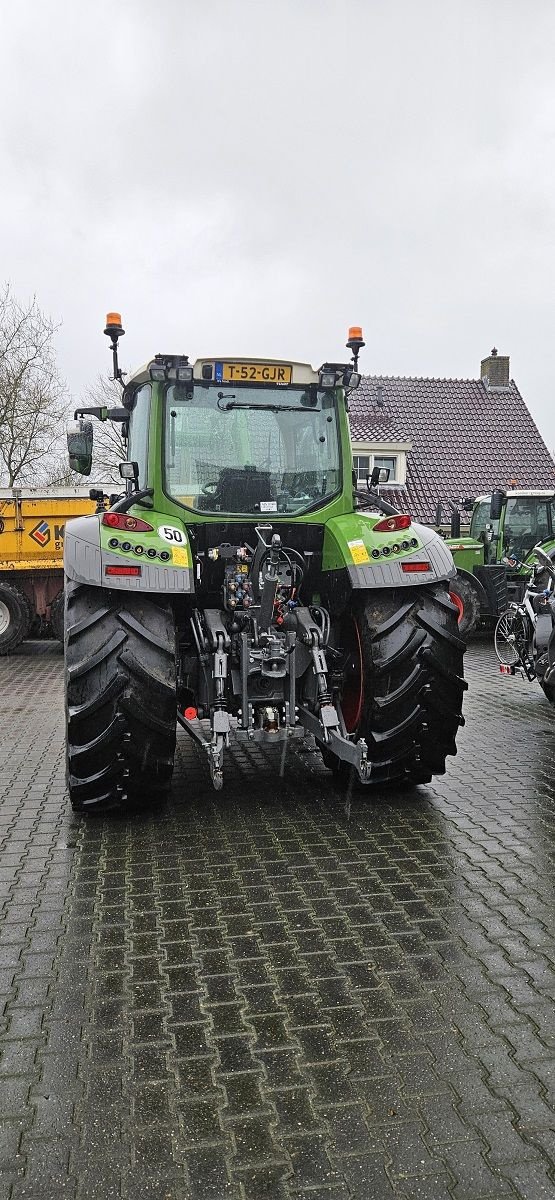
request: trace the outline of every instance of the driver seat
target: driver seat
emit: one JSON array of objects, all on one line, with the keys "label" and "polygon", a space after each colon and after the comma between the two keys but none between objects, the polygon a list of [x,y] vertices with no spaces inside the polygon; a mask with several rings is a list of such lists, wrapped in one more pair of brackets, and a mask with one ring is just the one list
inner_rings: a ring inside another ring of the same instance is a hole
[{"label": "driver seat", "polygon": [[246,465],[242,468],[230,467],[223,468],[220,473],[214,499],[221,512],[249,512],[256,511],[256,507],[262,502],[267,502],[273,499],[271,487],[271,477],[270,472],[260,471],[253,465]]}]

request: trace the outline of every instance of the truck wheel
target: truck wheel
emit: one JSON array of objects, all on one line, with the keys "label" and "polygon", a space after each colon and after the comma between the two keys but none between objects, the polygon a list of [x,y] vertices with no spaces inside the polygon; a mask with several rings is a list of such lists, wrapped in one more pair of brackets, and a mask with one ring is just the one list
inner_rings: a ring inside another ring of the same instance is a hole
[{"label": "truck wheel", "polygon": [[55,598],[51,604],[50,609],[50,624],[53,637],[63,644],[64,640],[64,592],[63,589]]},{"label": "truck wheel", "polygon": [[4,582],[0,584],[0,656],[6,655],[14,651],[17,647],[26,637],[29,631],[31,623],[31,610],[29,602],[25,594],[14,584]]},{"label": "truck wheel", "polygon": [[[347,729],[366,739],[372,768],[371,779],[376,783],[405,782],[413,784],[429,782],[434,774],[444,774],[446,756],[456,754],[455,734],[463,721],[461,713],[462,696],[467,686],[463,678],[463,658],[465,644],[458,635],[456,611],[444,586],[436,585],[419,590],[376,592],[352,615],[357,637],[352,639],[347,689],[340,701]],[[357,686],[356,644],[359,648],[359,682]],[[326,765],[333,767],[332,756],[327,752],[324,758]]]},{"label": "truck wheel", "polygon": [[480,600],[477,591],[469,580],[458,573],[449,583],[449,591],[458,610],[458,626],[461,637],[465,639],[475,630],[479,623],[480,617]]},{"label": "truck wheel", "polygon": [[173,611],[167,600],[86,586],[66,580],[66,651],[67,782],[74,811],[103,812],[127,807],[168,793],[172,775],[176,736],[176,638]]}]

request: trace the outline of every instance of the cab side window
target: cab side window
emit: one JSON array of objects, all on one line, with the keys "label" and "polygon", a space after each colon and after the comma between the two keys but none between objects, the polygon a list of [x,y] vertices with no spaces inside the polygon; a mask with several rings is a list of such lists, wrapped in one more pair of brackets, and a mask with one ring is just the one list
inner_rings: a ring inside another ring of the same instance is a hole
[{"label": "cab side window", "polygon": [[135,394],[135,401],[130,420],[129,435],[129,445],[128,452],[130,460],[138,462],[139,474],[139,488],[148,487],[148,447],[151,392],[151,384],[146,384],[138,388]]}]

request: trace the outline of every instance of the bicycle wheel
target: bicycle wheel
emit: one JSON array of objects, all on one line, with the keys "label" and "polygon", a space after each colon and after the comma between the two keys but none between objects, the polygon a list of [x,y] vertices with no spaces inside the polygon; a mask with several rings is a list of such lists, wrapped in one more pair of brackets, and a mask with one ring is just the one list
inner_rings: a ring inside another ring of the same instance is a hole
[{"label": "bicycle wheel", "polygon": [[496,656],[501,664],[512,666],[516,665],[521,659],[526,650],[528,643],[528,616],[515,606],[502,614],[496,625],[494,635],[494,645]]}]

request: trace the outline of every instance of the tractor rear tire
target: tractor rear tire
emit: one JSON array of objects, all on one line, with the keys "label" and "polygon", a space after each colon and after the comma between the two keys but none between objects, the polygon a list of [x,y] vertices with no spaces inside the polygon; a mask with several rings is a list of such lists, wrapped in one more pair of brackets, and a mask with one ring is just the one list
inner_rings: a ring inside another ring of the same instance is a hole
[{"label": "tractor rear tire", "polygon": [[7,582],[1,582],[0,587],[0,657],[12,653],[27,636],[31,625],[32,615],[30,603],[24,592],[15,585]]},{"label": "tractor rear tire", "polygon": [[67,781],[73,811],[99,813],[126,810],[167,794],[171,783],[176,739],[176,634],[172,605],[163,599],[92,587],[66,581],[65,646],[67,743]]},{"label": "tractor rear tire", "polygon": [[[359,634],[362,688],[360,715],[355,732],[357,737],[366,739],[371,768],[371,782],[379,784],[417,784],[429,782],[434,775],[445,774],[446,756],[456,754],[456,733],[464,721],[461,712],[462,698],[467,685],[463,677],[463,657],[466,647],[459,635],[456,610],[444,585],[432,585],[424,588],[381,591],[366,597],[364,602],[353,614]],[[324,760],[333,769],[334,765],[328,752]],[[350,770],[341,772],[345,780],[350,774]]]},{"label": "tractor rear tire", "polygon": [[455,577],[449,581],[449,591],[456,598],[453,602],[459,607],[458,630],[461,637],[465,640],[479,625],[481,613],[480,597],[477,590],[468,578],[457,573]]}]

